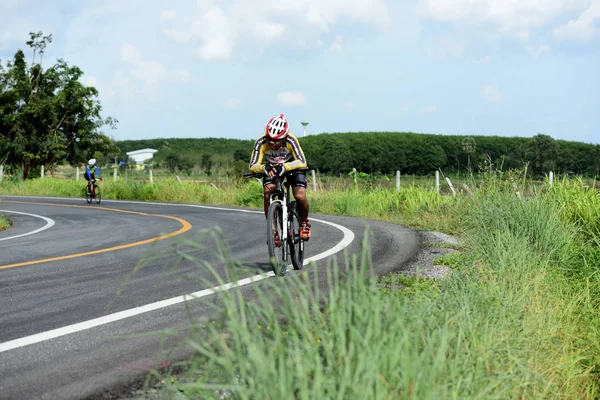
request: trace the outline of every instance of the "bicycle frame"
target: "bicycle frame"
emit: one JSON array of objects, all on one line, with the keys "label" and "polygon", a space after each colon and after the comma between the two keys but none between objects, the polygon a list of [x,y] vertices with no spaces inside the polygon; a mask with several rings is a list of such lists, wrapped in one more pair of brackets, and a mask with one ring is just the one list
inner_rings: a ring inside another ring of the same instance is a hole
[{"label": "bicycle frame", "polygon": [[92,196],[95,196],[96,190],[96,189],[99,185],[97,184],[95,179],[89,182],[88,186],[90,188],[90,192]]},{"label": "bicycle frame", "polygon": [[283,238],[288,238],[288,214],[289,184],[286,182],[284,182],[285,176],[275,178],[275,188],[271,194],[269,198],[270,204],[277,202],[281,203],[282,209],[283,222],[282,224],[283,234]]}]

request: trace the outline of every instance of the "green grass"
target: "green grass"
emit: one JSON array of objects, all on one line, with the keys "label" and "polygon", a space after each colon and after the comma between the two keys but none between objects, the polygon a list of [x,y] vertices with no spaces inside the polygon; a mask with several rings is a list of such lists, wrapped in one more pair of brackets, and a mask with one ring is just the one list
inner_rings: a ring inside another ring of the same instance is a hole
[{"label": "green grass", "polygon": [[[372,267],[368,243],[363,243],[362,254],[345,256],[326,266],[331,289],[326,293],[318,293],[316,277],[305,271],[280,279],[270,279],[257,286],[259,300],[247,303],[236,290],[220,293],[225,309],[223,317],[205,325],[184,341],[195,353],[174,378],[169,370],[154,373],[164,382],[160,395],[166,398],[217,398],[222,395],[242,399],[268,398],[457,399],[523,398],[590,399],[600,397],[600,221],[600,200],[597,191],[578,181],[563,181],[542,190],[533,186],[521,191],[523,200],[516,197],[512,184],[491,179],[469,196],[440,196],[433,191],[411,185],[398,192],[374,188],[354,188],[309,192],[312,212],[382,219],[419,228],[461,234],[461,255],[444,256],[437,262],[452,266],[453,272],[444,281],[392,275],[377,279],[368,274]],[[227,188],[185,186],[170,180],[149,186],[105,182],[103,197],[174,201],[262,207],[261,185],[252,181]],[[1,186],[4,193],[48,195],[77,195],[80,185],[35,181]],[[195,261],[204,268],[202,260]]]},{"label": "green grass", "polygon": [[[530,219],[497,236],[497,248],[479,250],[481,228],[472,232],[472,249],[464,260],[464,267],[444,280],[429,281],[422,278],[389,275],[378,281],[367,273],[371,269],[369,247],[365,242],[361,255],[331,264],[327,270],[331,289],[325,294],[316,291],[316,276],[304,273],[281,280],[268,280],[258,288],[259,300],[247,303],[236,290],[220,294],[227,315],[189,337],[186,342],[195,353],[175,380],[170,378],[167,370],[161,394],[166,398],[217,398],[224,393],[239,399],[270,398],[349,398],[372,399],[405,398],[427,399],[450,398],[557,398],[594,398],[598,396],[597,380],[598,332],[597,300],[582,294],[583,286],[565,279],[564,271],[548,269],[548,261],[561,259],[558,254],[542,255],[526,241],[532,232],[531,226],[553,208],[531,207],[538,212],[530,215]],[[573,239],[567,222],[553,227],[564,232],[557,241]],[[395,286],[404,286],[401,292]]]},{"label": "green grass", "polygon": [[0,231],[6,230],[6,229],[10,228],[11,224],[10,220],[3,215],[0,215]]}]

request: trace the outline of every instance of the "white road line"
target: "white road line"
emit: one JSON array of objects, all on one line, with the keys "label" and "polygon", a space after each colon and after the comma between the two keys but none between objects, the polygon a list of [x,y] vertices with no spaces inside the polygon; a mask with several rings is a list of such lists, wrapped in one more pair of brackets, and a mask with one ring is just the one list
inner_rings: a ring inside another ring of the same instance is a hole
[{"label": "white road line", "polygon": [[55,221],[49,218],[42,216],[34,214],[27,213],[8,210],[0,210],[0,212],[5,213],[12,213],[25,215],[34,217],[42,219],[46,221],[46,225],[40,228],[30,232],[18,235],[2,238],[0,238],[0,241],[8,240],[35,234],[50,228],[55,224]]},{"label": "white road line", "polygon": [[[33,344],[78,332],[152,311],[177,304],[186,301],[208,296],[215,293],[228,290],[232,288],[243,286],[275,276],[273,272],[270,272],[243,279],[189,294],[157,302],[111,314],[90,320],[6,342],[0,344],[0,353]],[[305,263],[319,260],[334,254],[346,248],[354,239],[354,233],[346,227],[330,222],[311,218],[311,222],[316,221],[332,226],[342,231],[344,236],[340,242],[330,249],[324,252],[309,258],[305,259]],[[189,206],[230,211],[263,213],[261,211],[240,210],[197,205],[141,202],[127,201],[115,201],[114,202],[166,205]]]}]

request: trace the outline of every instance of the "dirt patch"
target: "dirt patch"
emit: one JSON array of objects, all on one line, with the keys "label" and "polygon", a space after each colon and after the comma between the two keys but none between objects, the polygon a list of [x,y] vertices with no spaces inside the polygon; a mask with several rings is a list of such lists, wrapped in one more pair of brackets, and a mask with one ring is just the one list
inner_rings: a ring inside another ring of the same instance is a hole
[{"label": "dirt patch", "polygon": [[399,273],[409,276],[416,276],[425,278],[440,279],[444,278],[450,273],[451,269],[449,266],[441,265],[437,265],[433,262],[439,258],[449,254],[458,253],[457,249],[460,245],[460,241],[457,237],[438,232],[430,231],[419,231],[422,240],[422,244],[420,249],[416,256],[408,263],[403,268]]}]

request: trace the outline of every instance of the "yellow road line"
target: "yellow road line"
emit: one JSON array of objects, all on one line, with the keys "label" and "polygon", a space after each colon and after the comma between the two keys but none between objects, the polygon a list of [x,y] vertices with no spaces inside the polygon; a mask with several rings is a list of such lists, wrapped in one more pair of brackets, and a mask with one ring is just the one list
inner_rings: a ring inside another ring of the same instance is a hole
[{"label": "yellow road line", "polygon": [[9,201],[2,201],[8,203],[33,204],[51,206],[96,209],[134,214],[145,216],[159,217],[172,219],[181,223],[183,227],[177,231],[156,237],[132,243],[101,249],[74,254],[50,258],[31,261],[5,265],[0,265],[0,269],[4,269],[43,263],[80,257],[108,252],[132,247],[146,244],[169,238],[181,234],[190,230],[192,226],[188,221],[174,216],[154,214],[101,207],[95,207],[71,205],[31,202]]}]

